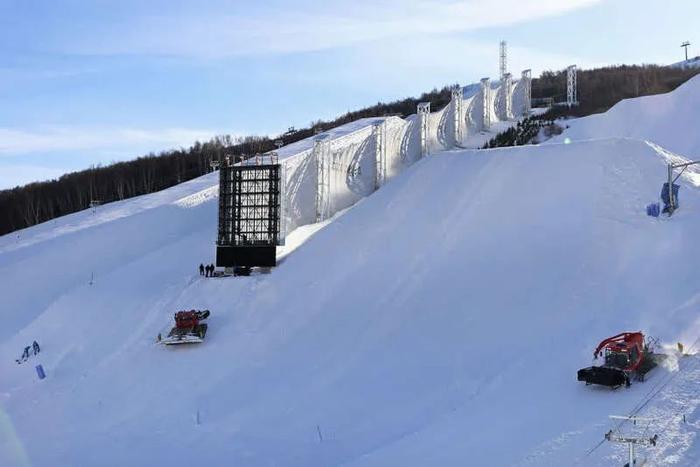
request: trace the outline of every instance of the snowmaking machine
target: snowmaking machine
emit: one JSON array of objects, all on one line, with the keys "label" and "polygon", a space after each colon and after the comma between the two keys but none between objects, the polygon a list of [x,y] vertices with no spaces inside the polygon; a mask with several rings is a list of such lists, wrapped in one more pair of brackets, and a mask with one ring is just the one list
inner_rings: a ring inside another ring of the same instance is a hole
[{"label": "snowmaking machine", "polygon": [[159,343],[167,345],[193,343],[198,343],[203,342],[207,329],[207,324],[201,322],[208,317],[211,311],[207,310],[191,310],[189,311],[179,311],[174,314],[175,325],[170,331],[167,337],[161,339],[160,334],[158,336]]},{"label": "snowmaking machine", "polygon": [[656,342],[652,340],[646,340],[642,332],[624,332],[601,341],[593,353],[596,360],[601,354],[604,358],[603,365],[584,368],[579,370],[577,376],[578,381],[584,381],[586,385],[595,384],[616,388],[623,385],[629,387],[632,379],[643,381],[645,374],[657,365],[660,355],[653,352],[653,347]]}]

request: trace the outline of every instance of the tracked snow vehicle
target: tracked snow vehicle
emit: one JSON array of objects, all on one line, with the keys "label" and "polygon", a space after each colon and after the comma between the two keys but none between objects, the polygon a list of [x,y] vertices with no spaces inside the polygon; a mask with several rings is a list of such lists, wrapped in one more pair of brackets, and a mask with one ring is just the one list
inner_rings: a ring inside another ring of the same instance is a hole
[{"label": "tracked snow vehicle", "polygon": [[188,311],[179,311],[174,314],[175,325],[170,331],[167,337],[161,339],[159,334],[159,343],[167,345],[194,343],[199,343],[203,341],[207,330],[207,324],[201,322],[208,317],[211,311],[207,310],[192,310]]},{"label": "tracked snow vehicle", "polygon": [[616,388],[623,385],[630,386],[632,379],[643,381],[646,373],[656,366],[659,355],[653,352],[653,342],[645,341],[644,335],[640,332],[626,332],[607,338],[600,342],[594,352],[594,358],[604,355],[604,365],[584,368],[579,370],[577,374],[578,381],[584,381],[586,385],[595,384]]}]

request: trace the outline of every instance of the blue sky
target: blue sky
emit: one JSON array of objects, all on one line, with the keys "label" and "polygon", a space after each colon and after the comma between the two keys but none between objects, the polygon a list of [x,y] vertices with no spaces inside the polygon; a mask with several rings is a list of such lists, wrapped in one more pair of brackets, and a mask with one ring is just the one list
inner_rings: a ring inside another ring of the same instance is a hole
[{"label": "blue sky", "polygon": [[697,0],[652,1],[646,0],[499,0],[453,0],[255,1],[86,1],[0,0],[0,188],[58,176],[64,172],[188,144],[219,134],[276,134],[291,126],[301,127],[316,119],[328,119],[362,106],[412,95],[450,83],[468,83],[497,74],[499,39],[509,41],[509,67],[517,76],[523,68],[532,68],[535,74],[575,63],[582,67],[624,63],[670,63],[682,59],[681,41],[691,40],[691,55],[698,55],[700,4]]}]

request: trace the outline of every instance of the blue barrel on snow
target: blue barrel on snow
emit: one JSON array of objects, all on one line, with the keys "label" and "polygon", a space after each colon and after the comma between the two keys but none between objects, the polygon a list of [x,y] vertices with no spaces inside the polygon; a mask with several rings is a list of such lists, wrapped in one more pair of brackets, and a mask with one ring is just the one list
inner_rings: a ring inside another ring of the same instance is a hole
[{"label": "blue barrel on snow", "polygon": [[43,368],[42,365],[38,364],[40,365],[36,365],[36,371],[39,378],[43,380],[46,376]]},{"label": "blue barrel on snow", "polygon": [[653,203],[648,205],[647,204],[646,211],[648,216],[655,217],[659,217],[660,213],[660,204],[658,203]]}]

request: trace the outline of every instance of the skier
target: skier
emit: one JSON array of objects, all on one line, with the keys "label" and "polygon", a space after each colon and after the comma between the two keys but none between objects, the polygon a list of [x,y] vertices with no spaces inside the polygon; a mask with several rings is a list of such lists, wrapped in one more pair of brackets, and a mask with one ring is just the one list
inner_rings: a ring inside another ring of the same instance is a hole
[{"label": "skier", "polygon": [[204,265],[200,263],[199,268],[200,277],[201,275],[202,277],[205,273],[205,269]]},{"label": "skier", "polygon": [[35,341],[34,340],[32,346],[34,355],[36,355],[40,352],[40,348],[38,343]]}]

